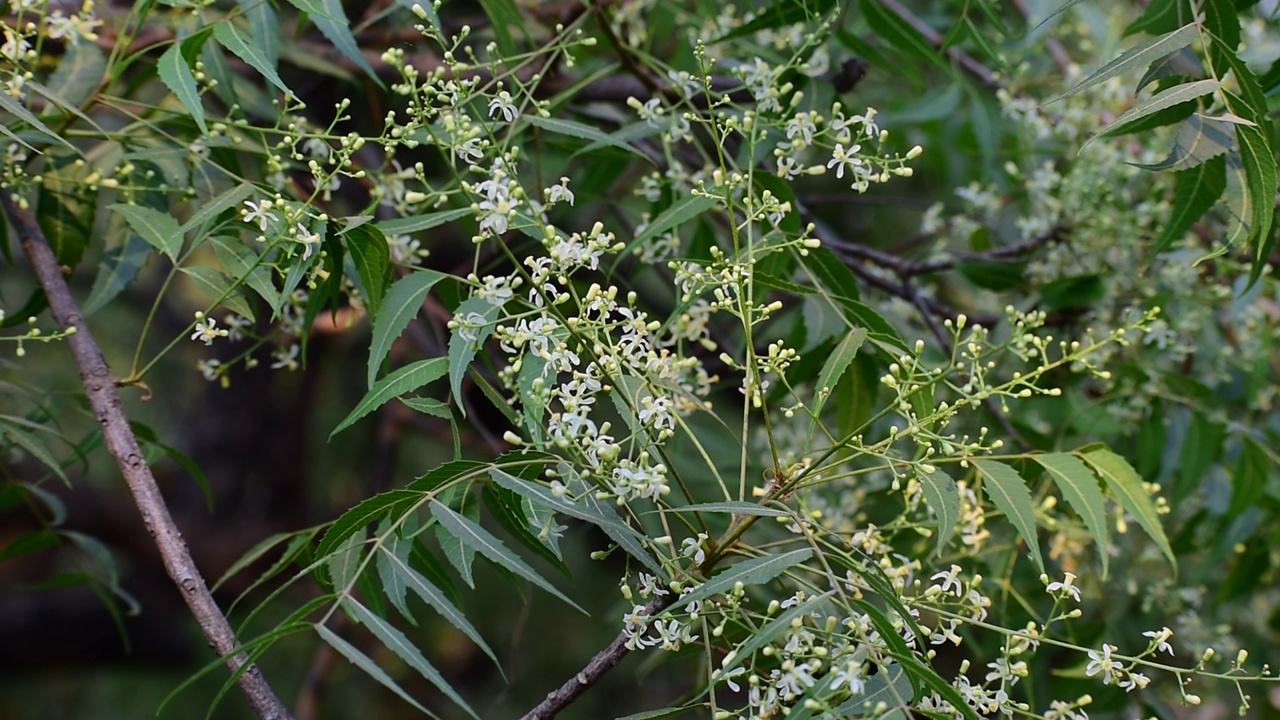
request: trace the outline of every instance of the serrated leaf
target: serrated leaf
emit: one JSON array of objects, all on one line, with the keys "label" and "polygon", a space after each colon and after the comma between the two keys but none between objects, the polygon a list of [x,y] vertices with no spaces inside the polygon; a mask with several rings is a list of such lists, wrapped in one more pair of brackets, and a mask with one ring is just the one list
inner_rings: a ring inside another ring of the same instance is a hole
[{"label": "serrated leaf", "polygon": [[[1235,134],[1245,177],[1245,186],[1250,208],[1247,242],[1251,243],[1256,265],[1266,260],[1258,251],[1270,236],[1275,211],[1278,179],[1276,161],[1269,134],[1260,127],[1238,123],[1235,127]],[[1238,113],[1243,112],[1243,101],[1239,100],[1231,93],[1226,92],[1228,108]]]},{"label": "serrated leaf", "polygon": [[1164,170],[1175,171],[1187,170],[1233,149],[1235,144],[1233,125],[1229,120],[1206,116],[1196,113],[1179,123],[1175,132],[1174,144],[1169,156],[1161,162],[1152,164],[1134,164],[1144,169],[1158,171]]},{"label": "serrated leaf", "polygon": [[[297,531],[276,533],[260,541],[242,555],[233,563],[211,587],[211,591],[215,591],[228,580],[256,563],[264,556],[280,544],[289,541],[295,541],[300,538],[307,543],[319,532],[318,526]],[[287,550],[281,559],[287,563],[290,554]]]},{"label": "serrated leaf", "polygon": [[1031,495],[1026,482],[1013,468],[1000,462],[991,460],[977,460],[973,463],[981,472],[985,479],[983,486],[987,495],[1012,523],[1020,536],[1026,541],[1038,570],[1043,573],[1045,569],[1038,538]]},{"label": "serrated leaf", "polygon": [[161,80],[188,111],[203,135],[208,133],[203,105],[195,78],[190,66],[182,53],[180,44],[175,43],[164,52],[157,62],[157,70]]},{"label": "serrated leaf", "polygon": [[812,410],[813,416],[809,421],[810,433],[816,423],[816,419],[830,394],[834,393],[837,384],[867,338],[868,334],[866,328],[858,327],[849,331],[835,348],[824,363],[814,387],[815,397]]},{"label": "serrated leaf", "polygon": [[176,220],[168,214],[142,205],[117,203],[108,207],[122,216],[137,235],[175,262],[182,249],[183,235]]},{"label": "serrated leaf", "polygon": [[938,526],[936,534],[936,553],[940,556],[954,531],[961,514],[961,502],[958,488],[953,478],[940,468],[936,468],[934,473],[917,472],[916,477],[921,486],[925,501],[938,520]]},{"label": "serrated leaf", "polygon": [[474,718],[480,718],[445,679],[426,659],[418,649],[399,629],[352,598],[346,598],[341,605],[347,610],[391,651],[435,686],[451,700]]},{"label": "serrated leaf", "polygon": [[439,717],[431,712],[405,691],[383,670],[371,659],[354,646],[323,625],[318,624],[313,626],[319,636],[345,658],[382,685],[386,687],[410,704],[415,708],[433,718]]},{"label": "serrated leaf", "polygon": [[1177,572],[1177,561],[1166,537],[1157,512],[1139,476],[1124,458],[1105,448],[1096,448],[1083,453],[1084,460],[1094,467],[1125,510],[1133,517],[1157,545]]},{"label": "serrated leaf", "polygon": [[727,674],[745,662],[749,662],[756,652],[767,645],[782,632],[793,630],[792,620],[806,616],[820,604],[825,602],[834,592],[829,591],[820,595],[813,596],[802,602],[788,608],[751,634],[748,640],[732,650],[732,658],[729,662],[721,665],[720,674]]},{"label": "serrated leaf", "polygon": [[392,344],[400,335],[417,314],[431,288],[447,275],[430,270],[419,270],[402,277],[391,286],[374,318],[367,378],[368,385],[372,388],[379,368],[389,352]]},{"label": "serrated leaf", "polygon": [[381,221],[374,224],[387,236],[406,234],[441,226],[459,219],[472,216],[474,212],[468,207],[402,218]]},{"label": "serrated leaf", "polygon": [[432,513],[439,523],[461,542],[496,564],[529,581],[578,610],[585,615],[589,614],[543,578],[526,563],[508,549],[501,541],[475,522],[456,512],[434,498],[431,502]]},{"label": "serrated leaf", "polygon": [[642,158],[652,163],[650,157],[633,146],[614,137],[593,126],[574,121],[555,118],[545,118],[535,115],[523,116],[523,121],[533,126],[558,134],[590,141],[597,145],[602,145],[619,148]]},{"label": "serrated leaf", "polygon": [[816,287],[828,294],[857,300],[860,298],[858,281],[846,264],[829,249],[825,247],[813,248],[805,255],[801,256],[801,262],[814,279]]},{"label": "serrated leaf", "polygon": [[[555,538],[550,535],[543,537],[534,533],[532,523],[538,520],[537,514],[531,520],[529,511],[538,509],[534,504],[494,483],[486,483],[482,490],[482,497],[493,518],[518,542],[527,549],[535,553],[554,566],[568,577],[573,577],[568,567],[564,563]],[[554,525],[555,516],[553,512],[543,509],[543,519]]]},{"label": "serrated leaf", "polygon": [[[400,589],[413,591],[422,601],[432,608],[451,625],[465,635],[496,664],[498,663],[495,655],[479,633],[460,610],[451,602],[445,594],[410,564],[407,552],[393,552],[384,546],[379,553],[379,569],[385,567],[386,577],[394,579]],[[410,546],[408,541],[401,541],[406,551]]]},{"label": "serrated leaf", "polygon": [[277,67],[279,58],[279,41],[280,29],[278,20],[270,0],[237,0],[238,5],[243,14],[249,21],[251,36],[266,57],[271,67]]},{"label": "serrated leaf", "polygon": [[150,257],[153,251],[150,244],[134,233],[129,233],[123,243],[104,252],[98,271],[88,297],[82,305],[82,312],[86,317],[90,317],[112,300],[137,277],[138,272]]},{"label": "serrated leaf", "polygon": [[377,382],[351,412],[331,433],[330,439],[335,435],[396,396],[414,391],[442,376],[447,372],[448,364],[444,358],[432,358],[414,362],[394,371]]},{"label": "serrated leaf", "polygon": [[289,96],[295,95],[283,82],[279,76],[274,63],[261,48],[257,47],[252,36],[229,20],[224,20],[214,25],[214,36],[218,43],[255,69],[273,85]]},{"label": "serrated leaf", "polygon": [[1223,194],[1226,186],[1225,157],[1217,156],[1195,167],[1175,174],[1175,190],[1172,213],[1156,243],[1153,253],[1157,254],[1167,249],[1176,241],[1182,238],[1196,221],[1209,211]]},{"label": "serrated leaf", "polygon": [[1124,52],[1069,90],[1049,102],[1054,102],[1069,97],[1121,74],[1135,70],[1190,44],[1199,37],[1200,28],[1194,21],[1182,27],[1139,44]]},{"label": "serrated leaf", "polygon": [[1222,86],[1217,79],[1207,79],[1174,86],[1156,94],[1144,102],[1129,109],[1112,123],[1088,141],[1102,137],[1108,137],[1123,133],[1126,127],[1131,127],[1139,121],[1153,114],[1180,104],[1185,103],[1215,92]]},{"label": "serrated leaf", "polygon": [[474,320],[476,324],[483,322],[483,326],[466,329],[467,333],[474,333],[474,340],[464,336],[464,328],[460,327],[454,329],[450,336],[448,353],[450,386],[455,402],[465,417],[465,405],[461,399],[461,387],[462,379],[479,349],[488,339],[496,329],[495,318],[499,315],[500,307],[494,305],[484,298],[477,296],[468,299],[459,305],[455,313],[455,318],[469,323]]},{"label": "serrated leaf", "polygon": [[79,155],[79,150],[60,135],[54,132],[21,104],[15,100],[6,92],[0,92],[0,108],[16,116],[47,136],[52,141],[59,142]]},{"label": "serrated leaf", "polygon": [[1099,486],[1097,475],[1075,455],[1064,453],[1052,453],[1032,456],[1034,460],[1044,467],[1066,500],[1081,518],[1094,540],[1102,566],[1102,578],[1106,578],[1108,574],[1110,540],[1104,498]]},{"label": "serrated leaf", "polygon": [[343,235],[349,252],[364,287],[366,303],[370,314],[376,316],[392,280],[390,249],[386,237],[374,226],[364,224],[347,230]]},{"label": "serrated leaf", "polygon": [[272,280],[270,271],[259,262],[259,256],[239,238],[220,237],[213,237],[210,241],[219,260],[234,279],[247,285],[257,292],[270,306],[274,306],[281,300]]},{"label": "serrated leaf", "polygon": [[374,70],[366,60],[351,30],[351,24],[347,17],[341,0],[319,0],[324,11],[323,15],[312,16],[311,20],[326,38],[333,44],[336,49],[363,71],[377,84],[381,87],[382,83]]},{"label": "serrated leaf", "polygon": [[812,550],[807,548],[776,555],[768,555],[743,561],[714,576],[688,594],[683,595],[670,606],[669,610],[675,610],[696,601],[705,599],[732,589],[739,582],[745,585],[757,585],[767,583],[790,569],[808,560],[812,555]]},{"label": "serrated leaf", "polygon": [[650,222],[645,228],[632,242],[631,246],[640,246],[717,206],[721,202],[717,198],[700,195],[689,194],[679,199]]},{"label": "serrated leaf", "polygon": [[518,51],[510,31],[514,28],[523,28],[526,22],[522,16],[513,0],[480,0],[480,3],[490,20],[490,26],[493,30],[498,47],[504,57],[513,57]]},{"label": "serrated leaf", "polygon": [[197,289],[211,301],[221,305],[252,321],[255,319],[255,313],[243,297],[238,293],[234,284],[226,275],[205,265],[179,268],[183,273],[192,280]]},{"label": "serrated leaf", "polygon": [[621,547],[661,578],[665,580],[668,576],[664,569],[652,557],[645,548],[639,533],[624,522],[611,507],[588,495],[575,501],[565,497],[558,497],[538,483],[517,478],[499,468],[494,468],[490,474],[495,483],[517,494],[556,512],[591,523],[599,527]]},{"label": "serrated leaf", "polygon": [[107,66],[106,57],[97,44],[90,42],[66,44],[65,52],[56,70],[49,78],[46,84],[51,93],[60,99],[60,103],[70,109],[79,107],[94,94],[102,83]]},{"label": "serrated leaf", "polygon": [[448,420],[453,417],[451,407],[447,404],[433,398],[403,397],[398,398],[401,403],[414,410],[426,414],[443,419]]},{"label": "serrated leaf", "polygon": [[1171,77],[1205,78],[1205,69],[1196,53],[1188,47],[1184,47],[1152,63],[1134,90],[1139,92],[1152,82]]}]

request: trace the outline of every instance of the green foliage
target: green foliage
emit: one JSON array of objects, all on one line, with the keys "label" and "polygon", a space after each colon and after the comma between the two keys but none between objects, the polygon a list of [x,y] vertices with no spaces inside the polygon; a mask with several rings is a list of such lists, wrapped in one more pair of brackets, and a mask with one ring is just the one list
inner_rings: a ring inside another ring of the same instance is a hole
[{"label": "green foliage", "polygon": [[[1,192],[30,208],[98,337],[108,337],[115,383],[152,392],[166,409],[208,401],[192,388],[191,365],[222,388],[278,372],[268,384],[289,393],[297,371],[315,398],[294,425],[263,427],[268,446],[293,436],[329,441],[303,472],[323,487],[291,500],[301,518],[273,524],[215,585],[254,606],[238,621],[252,660],[285,655],[287,667],[323,645],[411,708],[433,718],[513,713],[497,684],[513,685],[511,704],[545,696],[519,688],[536,656],[539,679],[591,689],[628,652],[651,658],[641,677],[663,663],[683,694],[669,706],[627,718],[981,717],[999,715],[1085,720],[1202,703],[1197,693],[1251,707],[1244,687],[1273,679],[1275,621],[1255,610],[1275,603],[1276,348],[1280,336],[1272,262],[1278,185],[1274,95],[1280,64],[1263,55],[1280,39],[1262,4],[1155,0],[1140,10],[1090,0],[1042,3],[762,0],[737,6],[700,2],[359,4],[333,0],[138,3],[129,14],[97,17],[92,3],[54,11],[42,0],[8,4],[0,71]],[[97,479],[104,441],[71,384],[28,357],[53,353],[70,334],[45,315],[47,298],[19,261],[4,266],[0,342],[13,343],[19,362],[3,367],[0,508],[27,521],[0,550],[0,562],[56,558],[45,584],[89,583],[114,614],[136,605],[110,547],[71,526],[66,505],[87,479]],[[180,449],[203,431],[160,424],[160,433],[134,423],[145,458],[174,465],[196,479],[208,501],[234,494]],[[497,620],[516,613],[568,637],[600,632],[598,648],[559,652],[573,670],[541,678],[546,650]],[[449,643],[474,647],[501,676],[473,682],[450,663]],[[550,595],[583,615],[545,608],[529,596]],[[582,714],[631,713],[630,698]],[[5,232],[6,258],[32,239]]]}]

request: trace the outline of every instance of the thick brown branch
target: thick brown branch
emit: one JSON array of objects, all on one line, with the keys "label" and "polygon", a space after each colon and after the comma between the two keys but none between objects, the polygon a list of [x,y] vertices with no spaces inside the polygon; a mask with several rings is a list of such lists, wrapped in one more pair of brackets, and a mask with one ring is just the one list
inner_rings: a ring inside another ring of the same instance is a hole
[{"label": "thick brown branch", "polygon": [[[523,716],[521,720],[550,720],[581,696],[605,674],[617,666],[631,650],[626,645],[628,634],[621,631],[606,648],[598,653],[582,670],[556,690],[550,693],[540,704]],[[652,617],[668,607],[677,597],[673,594],[653,598],[645,607],[645,615]]]},{"label": "thick brown branch", "polygon": [[[47,297],[53,316],[62,329],[75,331],[67,339],[76,361],[90,406],[101,427],[106,447],[119,466],[147,529],[159,550],[165,567],[215,651],[226,658],[226,664],[234,672],[239,672],[249,660],[245,654],[235,652],[238,646],[233,630],[213,598],[196,566],[172,517],[123,411],[115,383],[100,348],[94,339],[70,292],[59,264],[31,211],[22,207],[11,192],[0,190],[0,206],[21,239],[22,246]],[[290,720],[292,716],[276,696],[256,665],[249,665],[237,679],[251,707],[265,720]]]}]

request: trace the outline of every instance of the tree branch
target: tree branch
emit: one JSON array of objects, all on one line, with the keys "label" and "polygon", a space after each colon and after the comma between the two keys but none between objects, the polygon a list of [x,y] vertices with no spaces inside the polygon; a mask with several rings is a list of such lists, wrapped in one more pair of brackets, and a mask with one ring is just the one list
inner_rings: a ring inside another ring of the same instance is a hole
[{"label": "tree branch", "polygon": [[[606,648],[595,655],[591,661],[578,673],[559,688],[551,693],[538,705],[521,718],[521,720],[550,720],[598,682],[601,677],[618,665],[631,650],[626,645],[628,635],[621,631]],[[670,605],[678,598],[673,594],[656,597],[645,606],[645,612],[648,617],[652,617]]]},{"label": "tree branch", "polygon": [[233,630],[206,586],[171,515],[122,408],[116,385],[100,348],[94,339],[70,292],[61,267],[31,211],[23,207],[9,190],[0,190],[0,206],[18,235],[57,322],[62,329],[75,331],[67,339],[76,361],[89,403],[102,431],[106,447],[118,465],[170,577],[177,586],[215,652],[226,657],[226,665],[234,672],[242,672],[237,681],[254,711],[265,720],[291,720],[291,715],[274,693],[256,665],[249,664],[246,653],[236,652],[238,644]]}]

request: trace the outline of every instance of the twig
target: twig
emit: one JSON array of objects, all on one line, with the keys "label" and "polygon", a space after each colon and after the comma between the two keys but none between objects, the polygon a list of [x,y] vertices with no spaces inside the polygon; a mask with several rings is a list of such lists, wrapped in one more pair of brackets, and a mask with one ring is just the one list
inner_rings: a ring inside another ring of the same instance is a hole
[{"label": "twig", "polygon": [[[1072,62],[1064,47],[1058,39],[1053,37],[1046,38],[1046,48],[1050,56],[1061,71],[1065,74],[1069,74],[1071,70]],[[1012,4],[1025,19],[1030,19],[1030,12],[1025,0],[1013,0]]]},{"label": "twig", "polygon": [[[946,50],[946,55],[962,69],[974,77],[983,85],[992,89],[999,89],[1004,88],[1005,84],[995,77],[994,73],[972,57],[955,47]],[[890,11],[894,13],[920,33],[934,47],[941,47],[944,38],[926,23],[917,17],[896,0],[881,0],[882,4]]]},{"label": "twig", "polygon": [[21,244],[46,295],[54,318],[63,330],[75,330],[67,339],[76,361],[90,406],[101,427],[106,447],[118,464],[148,531],[153,537],[169,576],[177,586],[215,652],[224,657],[229,670],[241,673],[237,681],[254,711],[265,720],[291,720],[291,715],[272,690],[256,665],[249,664],[247,655],[241,652],[233,630],[206,586],[171,515],[122,408],[115,381],[100,349],[73,299],[58,262],[32,212],[21,206],[10,191],[0,189],[0,206],[21,239]]},{"label": "twig", "polygon": [[[537,706],[521,718],[521,720],[550,720],[599,681],[602,676],[618,665],[631,650],[626,645],[628,634],[621,631],[606,648],[598,653],[582,670],[556,690],[551,693]],[[671,594],[654,598],[644,608],[646,616],[651,617],[660,612],[675,601],[677,595]]]}]

